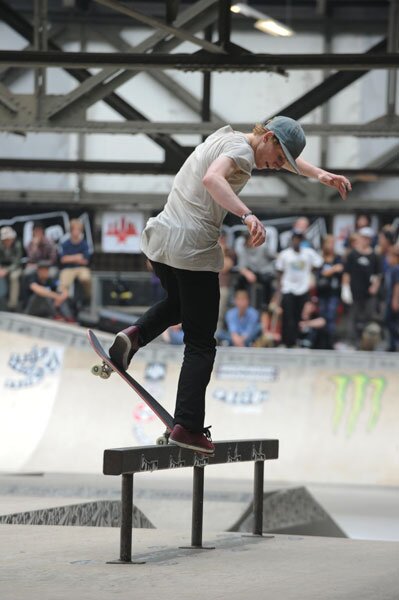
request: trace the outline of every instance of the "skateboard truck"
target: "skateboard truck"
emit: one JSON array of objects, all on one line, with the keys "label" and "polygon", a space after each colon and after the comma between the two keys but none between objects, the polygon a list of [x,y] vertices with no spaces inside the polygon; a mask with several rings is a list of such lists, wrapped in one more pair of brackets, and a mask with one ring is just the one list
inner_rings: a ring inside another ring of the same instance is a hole
[{"label": "skateboard truck", "polygon": [[169,443],[169,439],[170,431],[166,429],[164,433],[156,439],[156,445],[166,445]]},{"label": "skateboard truck", "polygon": [[100,376],[100,378],[104,379],[108,379],[111,375],[113,373],[113,369],[108,365],[104,362],[103,361],[102,365],[96,364],[98,365],[94,365],[91,369],[92,374],[96,376]]}]

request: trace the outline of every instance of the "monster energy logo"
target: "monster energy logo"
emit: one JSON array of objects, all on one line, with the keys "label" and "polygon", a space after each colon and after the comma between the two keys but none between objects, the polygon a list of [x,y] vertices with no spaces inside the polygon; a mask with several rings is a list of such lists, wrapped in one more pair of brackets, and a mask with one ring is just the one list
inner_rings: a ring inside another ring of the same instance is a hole
[{"label": "monster energy logo", "polygon": [[346,424],[346,432],[349,437],[352,434],[358,422],[359,417],[365,406],[366,398],[369,398],[370,410],[369,416],[366,427],[366,431],[370,432],[374,429],[377,423],[381,412],[383,392],[386,386],[386,381],[384,377],[369,377],[363,374],[356,374],[351,376],[347,375],[338,375],[331,377],[336,386],[335,393],[335,408],[333,418],[333,426],[334,432],[337,432],[343,420],[344,412],[348,402],[351,401],[351,405],[349,415]]}]

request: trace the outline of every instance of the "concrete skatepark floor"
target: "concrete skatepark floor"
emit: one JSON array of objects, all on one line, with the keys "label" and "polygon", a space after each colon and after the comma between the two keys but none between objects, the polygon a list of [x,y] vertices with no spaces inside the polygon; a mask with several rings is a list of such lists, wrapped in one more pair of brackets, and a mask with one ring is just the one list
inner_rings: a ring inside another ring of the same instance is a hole
[{"label": "concrete skatepark floor", "polygon": [[0,579],[2,600],[64,600],[74,597],[84,600],[132,597],[147,600],[180,598],[198,600],[234,600],[276,598],[287,600],[336,600],[340,599],[385,600],[396,600],[399,587],[399,544],[394,542],[375,542],[296,536],[276,536],[272,539],[244,537],[239,534],[208,533],[205,541],[216,546],[215,550],[183,550],[178,547],[187,543],[187,535],[159,530],[134,530],[134,559],[146,560],[146,565],[125,565],[105,564],[116,557],[118,550],[118,530],[111,528],[49,527],[37,526],[2,525],[0,529],[1,543]]}]

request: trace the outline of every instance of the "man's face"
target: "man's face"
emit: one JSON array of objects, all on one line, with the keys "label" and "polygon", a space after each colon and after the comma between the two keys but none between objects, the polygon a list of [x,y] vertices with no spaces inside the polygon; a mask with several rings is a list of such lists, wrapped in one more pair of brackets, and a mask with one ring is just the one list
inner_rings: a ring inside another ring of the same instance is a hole
[{"label": "man's face", "polygon": [[47,267],[38,267],[37,272],[38,277],[40,281],[44,282],[48,280],[49,276],[49,268]]},{"label": "man's face", "polygon": [[286,161],[284,153],[281,146],[274,137],[273,132],[268,131],[263,135],[255,151],[255,162],[257,169],[272,169],[277,170],[281,169]]},{"label": "man's face", "polygon": [[72,239],[75,240],[79,240],[81,236],[82,232],[81,227],[77,224],[72,224],[70,230],[70,234]]},{"label": "man's face", "polygon": [[371,238],[367,236],[360,235],[359,238],[360,244],[363,249],[371,247]]},{"label": "man's face", "polygon": [[236,294],[235,299],[235,305],[237,309],[241,312],[242,312],[246,311],[249,305],[249,298],[247,293],[243,292],[240,292]]},{"label": "man's face", "polygon": [[35,239],[38,241],[42,241],[44,238],[44,230],[40,227],[36,227],[38,228],[34,228],[32,234],[34,239]]},{"label": "man's face", "polygon": [[292,247],[295,251],[299,251],[301,242],[303,238],[300,236],[294,234],[291,241]]},{"label": "man's face", "polygon": [[7,249],[11,248],[14,242],[14,238],[7,238],[3,240],[2,241],[3,246]]}]

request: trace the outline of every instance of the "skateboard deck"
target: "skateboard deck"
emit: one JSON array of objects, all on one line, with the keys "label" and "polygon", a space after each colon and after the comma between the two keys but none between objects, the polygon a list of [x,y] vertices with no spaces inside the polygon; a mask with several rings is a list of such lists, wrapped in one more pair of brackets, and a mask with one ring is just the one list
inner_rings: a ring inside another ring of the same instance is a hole
[{"label": "skateboard deck", "polygon": [[[112,372],[116,372],[138,395],[150,408],[155,414],[164,424],[168,433],[172,430],[174,425],[172,416],[150,393],[127,372],[118,368],[112,361],[108,354],[95,334],[91,329],[87,329],[87,334],[89,342],[93,349],[102,361],[102,364],[93,366],[92,373],[99,376],[104,379],[109,378]],[[163,442],[160,437],[156,443],[168,443],[166,438]]]}]

